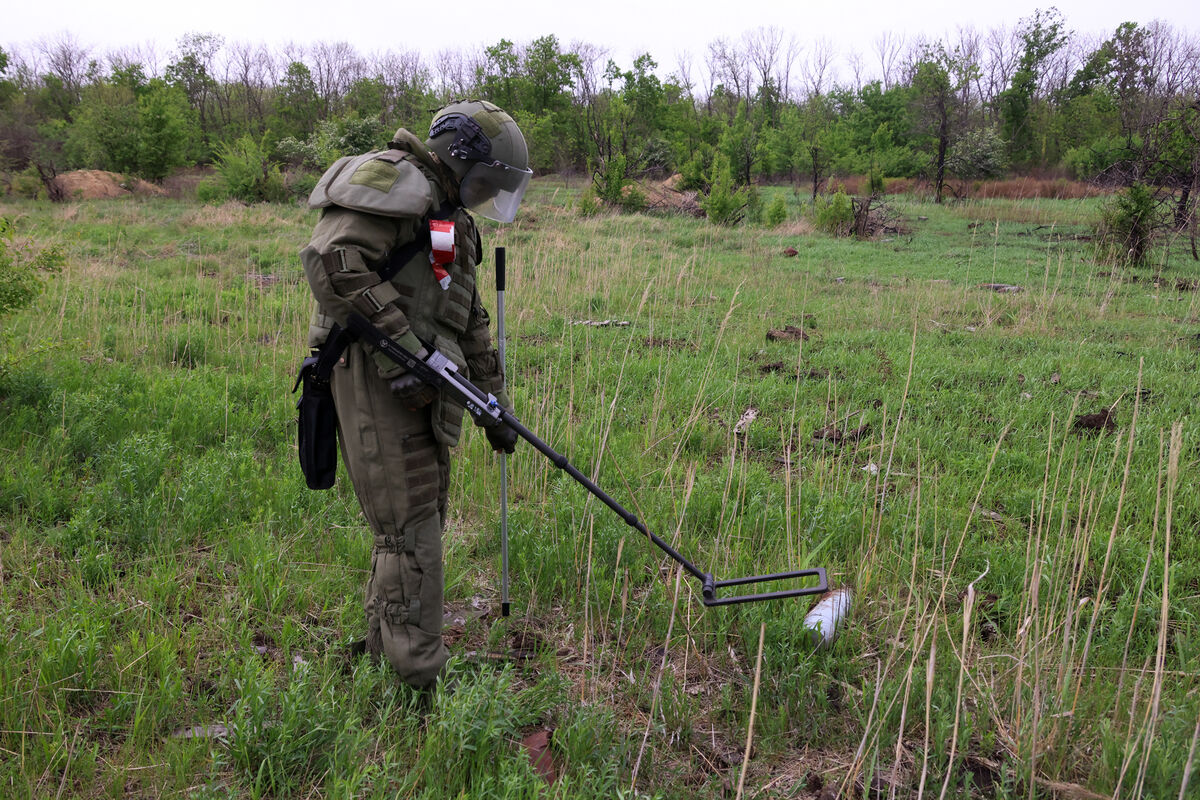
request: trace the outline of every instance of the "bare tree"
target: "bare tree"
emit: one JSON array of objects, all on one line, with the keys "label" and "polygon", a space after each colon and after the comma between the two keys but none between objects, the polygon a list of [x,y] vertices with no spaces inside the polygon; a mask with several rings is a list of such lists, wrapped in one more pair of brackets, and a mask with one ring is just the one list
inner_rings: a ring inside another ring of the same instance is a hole
[{"label": "bare tree", "polygon": [[435,54],[432,66],[434,91],[442,102],[448,102],[453,99],[468,97],[475,84],[475,77],[469,61],[461,49],[442,49]]},{"label": "bare tree", "polygon": [[814,43],[803,63],[801,69],[805,84],[805,89],[809,97],[824,94],[830,82],[833,78],[831,68],[835,55],[835,49],[832,43],[828,38],[820,37]]},{"label": "bare tree", "polygon": [[389,50],[373,56],[370,62],[370,71],[382,78],[388,90],[383,111],[385,119],[411,120],[423,115],[420,106],[431,88],[433,76],[417,50],[393,51]]},{"label": "bare tree", "polygon": [[757,82],[759,87],[772,86],[778,91],[781,87],[778,62],[780,54],[784,47],[784,33],[780,28],[772,27],[760,27],[743,35],[747,59],[757,73]]},{"label": "bare tree", "polygon": [[899,58],[904,46],[904,35],[886,29],[874,42],[875,50],[880,66],[880,78],[885,90],[891,88],[896,78],[896,70]]},{"label": "bare tree", "polygon": [[693,68],[692,61],[692,57],[689,51],[683,51],[682,53],[678,53],[676,57],[677,68],[674,74],[675,79],[681,90],[683,95],[690,98],[694,96],[695,86],[692,75]]},{"label": "bare tree", "polygon": [[963,81],[960,90],[959,102],[964,109],[972,109],[974,101],[980,99],[982,95],[980,84],[982,72],[981,64],[982,52],[981,35],[971,26],[958,26],[956,33],[956,40],[952,49],[957,52],[961,62],[966,65],[972,71],[968,79]]},{"label": "bare tree", "polygon": [[64,32],[52,39],[40,41],[37,46],[45,61],[49,73],[59,81],[65,97],[61,98],[61,112],[68,121],[72,118],[72,108],[80,101],[82,87],[87,79],[91,54],[90,48],[83,46],[72,34]]},{"label": "bare tree", "polygon": [[851,73],[853,80],[852,87],[856,92],[860,91],[864,83],[865,69],[866,71],[865,59],[862,53],[856,49],[851,49],[846,56],[846,61]]},{"label": "bare tree", "polygon": [[318,42],[311,49],[312,70],[318,96],[322,103],[324,116],[328,116],[338,107],[352,85],[363,73],[364,64],[353,45],[344,41],[330,43]]},{"label": "bare tree", "polygon": [[982,92],[981,99],[987,107],[994,107],[996,98],[1008,87],[1017,68],[1022,52],[1019,30],[1004,26],[989,29],[984,39],[984,44],[986,55],[982,66],[983,80],[981,84]]},{"label": "bare tree", "polygon": [[708,67],[715,80],[724,85],[727,92],[737,99],[751,99],[751,70],[747,62],[747,54],[723,36],[709,43]]},{"label": "bare tree", "polygon": [[247,120],[254,121],[259,131],[265,130],[266,124],[266,111],[265,92],[272,82],[275,69],[273,57],[265,46],[239,42],[229,46],[227,53],[227,69],[231,89],[236,88],[237,100]]},{"label": "bare tree", "polygon": [[110,74],[118,70],[127,70],[139,65],[147,77],[154,77],[160,74],[160,63],[161,57],[153,42],[148,41],[141,45],[137,45],[112,49],[106,52],[104,59],[108,67]]}]

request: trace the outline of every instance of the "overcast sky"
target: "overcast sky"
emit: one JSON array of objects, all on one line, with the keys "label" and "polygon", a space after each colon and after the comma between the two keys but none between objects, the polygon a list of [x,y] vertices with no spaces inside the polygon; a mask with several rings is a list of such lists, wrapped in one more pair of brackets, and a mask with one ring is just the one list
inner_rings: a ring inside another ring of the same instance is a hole
[{"label": "overcast sky", "polygon": [[1200,3],[1195,0],[1072,0],[963,3],[959,0],[858,0],[854,2],[813,2],[809,0],[755,0],[745,3],[712,0],[637,2],[630,0],[511,0],[410,3],[291,0],[287,3],[238,0],[204,0],[197,2],[62,0],[12,0],[3,16],[0,47],[22,49],[69,32],[80,44],[98,51],[151,44],[161,56],[168,55],[185,32],[216,33],[228,41],[272,45],[347,41],[365,56],[380,50],[416,50],[428,56],[445,49],[468,50],[507,38],[521,45],[546,34],[555,34],[564,48],[579,40],[610,49],[621,67],[628,67],[636,53],[649,52],[660,64],[659,74],[674,71],[681,55],[689,53],[696,68],[702,67],[708,43],[723,36],[734,41],[755,28],[774,26],[793,36],[803,48],[822,38],[833,45],[842,64],[848,51],[856,50],[872,63],[873,43],[883,32],[935,38],[967,25],[981,30],[1013,25],[1039,8],[1058,6],[1071,30],[1090,35],[1109,34],[1119,23],[1129,20],[1145,24],[1157,19],[1194,33],[1200,32]]}]

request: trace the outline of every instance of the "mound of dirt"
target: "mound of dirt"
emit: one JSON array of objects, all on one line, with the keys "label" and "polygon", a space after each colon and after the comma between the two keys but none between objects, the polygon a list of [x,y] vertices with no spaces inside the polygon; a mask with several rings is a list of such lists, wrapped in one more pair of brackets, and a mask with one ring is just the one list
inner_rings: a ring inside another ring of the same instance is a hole
[{"label": "mound of dirt", "polygon": [[166,192],[160,187],[139,179],[127,179],[115,173],[98,170],[78,170],[58,175],[54,180],[67,200],[84,199],[100,199],[133,196],[163,196]]}]

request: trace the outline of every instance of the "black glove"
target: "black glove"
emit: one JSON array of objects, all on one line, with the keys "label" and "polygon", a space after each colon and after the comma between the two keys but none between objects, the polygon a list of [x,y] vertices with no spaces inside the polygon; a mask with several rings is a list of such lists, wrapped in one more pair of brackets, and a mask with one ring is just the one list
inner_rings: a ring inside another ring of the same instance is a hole
[{"label": "black glove", "polygon": [[437,389],[410,372],[403,375],[391,381],[390,386],[391,393],[405,404],[409,410],[416,410],[430,404],[437,396]]},{"label": "black glove", "polygon": [[514,453],[518,434],[514,429],[505,424],[496,424],[484,428],[485,434],[494,451],[510,454]]}]

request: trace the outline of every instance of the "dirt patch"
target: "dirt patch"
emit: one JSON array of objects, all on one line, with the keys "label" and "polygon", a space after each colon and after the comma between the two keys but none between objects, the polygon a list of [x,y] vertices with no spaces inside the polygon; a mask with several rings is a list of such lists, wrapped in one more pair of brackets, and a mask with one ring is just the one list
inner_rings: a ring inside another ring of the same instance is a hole
[{"label": "dirt patch", "polygon": [[769,329],[766,334],[767,341],[805,341],[810,338],[809,334],[801,328],[794,325],[789,324],[781,329]]},{"label": "dirt patch", "polygon": [[118,174],[99,170],[78,170],[59,175],[53,180],[67,200],[79,200],[102,199],[137,196],[165,196],[166,192],[160,187],[145,181],[133,178],[128,179]]}]

